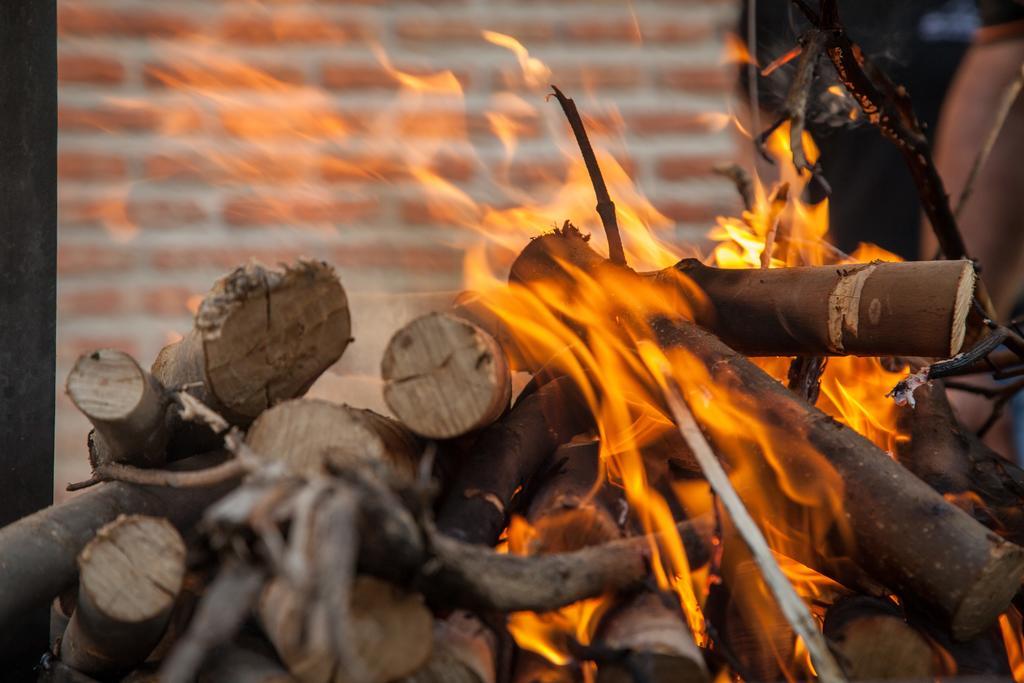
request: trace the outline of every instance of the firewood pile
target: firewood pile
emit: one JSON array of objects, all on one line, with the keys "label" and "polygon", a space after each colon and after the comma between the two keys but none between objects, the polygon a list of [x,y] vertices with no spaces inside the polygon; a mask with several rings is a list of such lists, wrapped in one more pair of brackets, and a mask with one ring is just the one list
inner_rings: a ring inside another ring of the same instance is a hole
[{"label": "firewood pile", "polygon": [[[343,354],[354,336],[345,290],[331,265],[306,259],[274,269],[251,262],[222,277],[203,298],[189,334],[162,350],[149,369],[126,353],[104,348],[80,357],[66,380],[67,394],[93,427],[87,444],[93,477],[68,487],[81,493],[0,530],[0,627],[9,633],[28,610],[51,608],[50,648],[38,666],[42,681],[298,681],[304,683],[529,683],[537,681],[707,682],[725,675],[742,681],[928,679],[959,675],[1006,679],[1022,665],[1024,473],[959,425],[945,394],[961,374],[1018,372],[1024,343],[1016,327],[995,322],[916,124],[864,66],[828,0],[817,12],[800,2],[811,23],[786,113],[794,165],[814,171],[800,144],[807,85],[822,51],[860,105],[881,113],[876,124],[906,152],[947,260],[768,267],[793,237],[776,227],[791,189],[781,183],[769,194],[761,268],[720,269],[691,258],[649,273],[629,268],[611,200],[574,103],[555,88],[591,175],[610,256],[605,259],[570,221],[524,245],[500,288],[460,294],[445,308],[410,321],[381,350],[382,395],[391,415],[303,396]],[[875,356],[904,377],[893,390],[902,423],[893,453],[817,407],[823,370],[830,358]],[[789,358],[789,374],[769,373],[764,358]],[[747,178],[733,169],[739,188],[752,205]]]}]

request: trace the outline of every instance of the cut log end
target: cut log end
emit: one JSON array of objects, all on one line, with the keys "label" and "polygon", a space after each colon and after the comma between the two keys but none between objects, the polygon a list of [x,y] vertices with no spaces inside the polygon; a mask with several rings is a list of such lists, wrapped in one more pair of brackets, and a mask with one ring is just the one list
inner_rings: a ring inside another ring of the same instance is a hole
[{"label": "cut log end", "polygon": [[416,438],[396,421],[368,410],[315,399],[304,398],[283,402],[262,413],[252,425],[247,435],[247,444],[260,455],[286,462],[298,473],[322,473],[334,467],[350,467],[355,463],[364,463],[373,466],[387,466],[400,475],[410,477],[414,476],[420,451]]},{"label": "cut log end", "polygon": [[79,410],[90,419],[105,421],[126,419],[136,410],[146,393],[147,383],[145,373],[128,353],[110,349],[101,349],[80,357],[68,376],[66,388],[69,396]]},{"label": "cut log end", "polygon": [[382,362],[383,392],[388,407],[413,431],[428,438],[452,438],[481,428],[496,420],[509,405],[512,390],[509,369],[501,348],[489,334],[471,323],[451,315],[434,313],[418,318],[397,332],[387,346]]},{"label": "cut log end", "polygon": [[977,278],[973,263],[964,259],[959,279],[957,283],[951,330],[949,357],[954,356],[960,352],[966,335],[968,313],[970,312],[975,290]]},{"label": "cut log end", "polygon": [[254,262],[239,268],[217,283],[201,304],[196,319],[204,353],[207,387],[221,407],[238,420],[250,421],[276,402],[303,394],[317,377],[340,357],[350,341],[351,327],[347,298],[333,267],[319,261],[300,261],[282,271],[271,270]]},{"label": "cut log end", "polygon": [[185,545],[178,531],[166,520],[138,515],[123,515],[99,531],[95,539],[86,546],[79,557],[80,575],[80,601],[85,600],[111,618],[124,623],[142,622],[170,610],[184,578]]},{"label": "cut log end", "polygon": [[970,585],[951,618],[951,629],[954,639],[967,640],[977,635],[992,625],[992,615],[1003,611],[1020,588],[1021,581],[1024,576],[1024,549],[1001,538],[993,532],[989,532],[989,540],[992,544],[989,563],[977,580]]}]

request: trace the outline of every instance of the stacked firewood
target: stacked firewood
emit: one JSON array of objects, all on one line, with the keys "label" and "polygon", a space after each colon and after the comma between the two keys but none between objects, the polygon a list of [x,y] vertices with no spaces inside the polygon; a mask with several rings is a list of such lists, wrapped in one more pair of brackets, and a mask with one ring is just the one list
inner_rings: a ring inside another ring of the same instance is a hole
[{"label": "stacked firewood", "polygon": [[[76,497],[0,529],[0,631],[11,631],[26,611],[51,605],[51,646],[41,665],[41,680],[284,681],[577,681],[585,670],[603,681],[708,681],[724,667],[746,680],[777,680],[787,674],[798,630],[766,594],[751,590],[762,560],[741,537],[740,519],[713,512],[688,517],[681,505],[670,506],[690,569],[708,568],[715,578],[702,617],[707,632],[696,634],[678,599],[657,586],[650,562],[660,540],[648,534],[619,487],[608,484],[593,393],[556,358],[539,358],[512,326],[472,292],[398,330],[382,354],[383,394],[393,416],[302,396],[352,341],[345,290],[329,264],[303,261],[278,270],[247,264],[217,282],[199,307],[193,331],[162,350],[148,372],[127,353],[103,348],[80,358],[67,379],[67,394],[94,426],[87,445],[94,474]],[[690,260],[656,273],[638,273],[600,257],[569,224],[528,244],[511,269],[510,287],[542,286],[546,296],[572,297],[581,277],[609,284],[619,326],[642,325],[662,351],[686,351],[737,401],[756,407],[773,429],[775,465],[798,478],[808,456],[826,462],[838,480],[836,519],[824,518],[826,544],[793,559],[832,580],[819,610],[831,654],[848,679],[1008,673],[1001,629],[1020,629],[1008,616],[1024,575],[1023,473],[959,428],[938,382],[918,387],[898,461],[761,370],[746,355],[947,357],[960,351],[975,281],[970,262],[954,261],[723,271]],[[513,612],[547,613],[591,597],[605,604],[586,643],[564,632],[564,656],[549,658],[515,646],[505,622]],[[685,431],[645,446],[646,479],[670,501],[673,486],[706,476]],[[722,425],[698,425],[728,470],[741,458],[767,463],[760,441],[729,450]],[[512,553],[495,551],[515,514],[526,519],[532,532]],[[751,507],[763,528],[786,529],[795,509]],[[513,398],[512,369],[532,371],[532,380]],[[644,311],[637,293],[653,291],[665,306]],[[659,397],[666,416],[678,414]]]}]

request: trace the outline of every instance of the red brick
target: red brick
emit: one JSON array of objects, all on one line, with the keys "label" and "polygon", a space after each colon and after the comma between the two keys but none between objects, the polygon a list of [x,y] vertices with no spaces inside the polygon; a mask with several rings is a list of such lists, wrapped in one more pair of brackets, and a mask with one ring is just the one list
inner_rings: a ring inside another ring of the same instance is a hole
[{"label": "red brick", "polygon": [[190,309],[190,303],[195,296],[202,296],[185,287],[168,286],[147,290],[141,293],[140,299],[142,310],[147,314],[160,317],[179,317],[193,315],[195,311]]},{"label": "red brick", "polygon": [[464,255],[462,251],[441,246],[433,247],[417,247],[405,246],[396,249],[392,244],[341,246],[330,250],[328,261],[339,268],[350,268],[389,269],[422,272],[443,273],[460,272]]},{"label": "red brick", "polygon": [[672,156],[657,159],[655,166],[657,175],[664,180],[673,181],[687,180],[697,178],[705,178],[713,176],[713,166],[718,163],[724,160],[720,158],[698,157]]},{"label": "red brick", "polygon": [[57,361],[59,365],[70,366],[81,356],[99,349],[109,348],[121,350],[137,358],[139,354],[138,342],[135,338],[125,335],[61,334],[57,348]]},{"label": "red brick", "polygon": [[[325,87],[340,90],[362,90],[399,89],[403,87],[398,77],[379,65],[362,63],[328,63],[321,66],[322,82]],[[453,77],[458,86],[464,90],[470,86],[470,76],[464,72],[447,72],[442,69],[427,69],[419,67],[398,65],[394,68],[402,73],[427,79],[435,79],[438,88],[443,88],[446,93],[454,90],[449,79]]]},{"label": "red brick", "polygon": [[630,19],[618,19],[616,20],[582,20],[569,22],[566,26],[564,31],[566,40],[586,43],[605,42],[641,42],[641,35],[635,22]]},{"label": "red brick", "polygon": [[625,115],[625,125],[628,132],[640,137],[683,134],[706,132],[709,127],[700,114],[676,112],[635,112]]},{"label": "red brick", "polygon": [[255,108],[233,107],[219,112],[221,125],[226,133],[235,137],[250,140],[262,140],[278,138],[297,138],[305,142],[310,139],[319,140],[340,140],[350,134],[360,125],[353,117],[328,110],[303,108],[288,109],[280,107],[268,108]]},{"label": "red brick", "polygon": [[144,228],[170,228],[193,224],[206,218],[206,212],[195,202],[188,199],[139,199],[109,197],[105,198],[62,199],[59,206],[60,222],[62,227],[110,228],[114,230],[139,227]]},{"label": "red brick", "polygon": [[333,21],[320,16],[295,17],[263,15],[261,16],[238,16],[226,18],[222,23],[220,29],[221,36],[228,40],[245,44],[275,44],[288,43],[343,42],[370,37],[372,30],[364,24],[354,20]]},{"label": "red brick", "polygon": [[720,94],[726,92],[736,84],[730,72],[723,68],[701,68],[685,67],[666,70],[659,75],[659,83],[663,86],[684,91],[702,94]]},{"label": "red brick", "polygon": [[[580,93],[573,91],[588,91],[592,89],[631,89],[640,86],[644,76],[644,71],[638,67],[626,64],[602,64],[589,66],[569,65],[552,66],[551,82],[557,84],[571,97]],[[522,71],[517,66],[500,69],[495,79],[496,86],[501,89],[514,89],[523,86]]]},{"label": "red brick", "polygon": [[58,253],[57,266],[59,275],[66,275],[90,273],[106,273],[112,271],[124,271],[130,269],[135,261],[135,255],[130,251],[117,245],[109,244],[100,246],[92,245],[63,244],[58,247]]},{"label": "red brick", "polygon": [[127,217],[132,223],[144,228],[175,228],[200,222],[206,219],[207,215],[206,211],[193,200],[185,199],[148,199],[146,200],[130,200],[127,205]]},{"label": "red brick", "polygon": [[678,222],[691,223],[706,223],[710,226],[716,216],[723,213],[718,207],[706,204],[678,201],[666,201],[662,202],[655,202],[655,208],[661,213],[667,217]]},{"label": "red brick", "polygon": [[62,83],[78,83],[107,85],[120,83],[124,80],[125,72],[124,66],[119,60],[96,55],[74,54],[62,54],[58,57],[58,80]]},{"label": "red brick", "polygon": [[130,133],[135,132],[187,132],[199,129],[202,123],[197,111],[179,107],[162,107],[158,109],[146,104],[124,104],[92,107],[61,106],[58,112],[58,124],[61,131],[94,131]]},{"label": "red brick", "polygon": [[409,42],[483,42],[482,31],[488,30],[510,35],[529,46],[529,42],[546,42],[554,38],[555,32],[550,22],[543,21],[531,22],[499,22],[483,23],[455,20],[440,20],[424,18],[398,20],[394,27],[395,36]]},{"label": "red brick", "polygon": [[60,35],[102,36],[136,38],[173,37],[198,32],[198,25],[183,14],[147,9],[117,9],[91,6],[88,2],[75,1],[67,2],[62,0],[58,13],[58,31]]},{"label": "red brick", "polygon": [[304,176],[314,161],[303,155],[248,153],[218,153],[205,156],[189,153],[157,154],[143,159],[143,175],[147,180],[155,182],[178,182],[212,184],[239,182],[251,183],[256,182],[283,183],[296,181]]},{"label": "red brick", "polygon": [[288,93],[305,80],[299,69],[281,64],[252,64],[232,59],[226,59],[217,63],[152,63],[145,65],[143,76],[146,85],[153,88],[200,89],[220,90],[225,89],[251,89],[281,93]]},{"label": "red brick", "polygon": [[247,249],[242,245],[234,247],[198,248],[165,248],[154,250],[150,256],[150,263],[154,268],[164,271],[175,271],[193,269],[214,269],[222,271],[228,271],[246,262],[252,258],[269,265],[281,262],[291,262],[302,256],[309,256],[309,253],[302,250],[284,247],[273,249]]},{"label": "red brick", "polygon": [[65,180],[106,180],[123,178],[127,171],[127,164],[124,158],[109,154],[81,151],[62,151],[58,157],[58,178]]},{"label": "red brick", "polygon": [[[412,169],[408,163],[393,157],[363,155],[359,156],[326,156],[320,160],[320,173],[322,178],[329,182],[372,182],[377,181],[396,182],[413,178]],[[447,180],[458,181],[470,180],[475,171],[475,164],[471,159],[449,155],[445,155],[428,163],[426,169]]]},{"label": "red brick", "polygon": [[691,43],[707,41],[713,39],[715,35],[715,31],[712,25],[703,23],[665,21],[654,24],[642,25],[641,30],[643,42],[648,43]]},{"label": "red brick", "polygon": [[89,289],[69,288],[69,290],[61,293],[58,303],[58,314],[64,318],[91,316],[109,315],[124,309],[125,299],[122,290],[113,288]]},{"label": "red brick", "polygon": [[284,224],[294,224],[303,225],[333,223],[349,223],[369,217],[378,210],[378,202],[374,199],[332,200],[258,197],[240,197],[227,200],[223,208],[223,219],[229,225],[239,227],[249,227]]}]

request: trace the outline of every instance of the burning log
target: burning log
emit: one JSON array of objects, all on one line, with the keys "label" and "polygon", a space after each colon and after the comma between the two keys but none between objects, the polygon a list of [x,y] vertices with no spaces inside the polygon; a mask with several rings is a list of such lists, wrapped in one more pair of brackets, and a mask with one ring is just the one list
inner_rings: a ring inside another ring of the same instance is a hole
[{"label": "burning log", "polygon": [[823,628],[839,661],[850,680],[881,680],[886,679],[909,680],[930,680],[956,672],[948,670],[949,655],[935,645],[923,634],[906,622],[900,609],[889,600],[865,596],[849,596],[836,602],[827,610]]},{"label": "burning log", "polygon": [[560,378],[523,393],[509,413],[483,431],[474,447],[464,460],[455,475],[449,493],[442,499],[438,515],[438,527],[442,532],[464,541],[489,545],[495,544],[506,525],[509,505],[515,492],[529,481],[545,460],[556,448],[590,427],[592,419],[570,378]]},{"label": "burning log", "polygon": [[903,413],[912,438],[898,449],[898,461],[930,486],[994,531],[1017,544],[1024,542],[1024,471],[987,447],[972,433],[959,425],[946,396],[943,383],[936,381],[919,386],[914,393],[916,407]]},{"label": "burning log", "polygon": [[316,378],[339,358],[350,341],[350,319],[346,295],[333,268],[324,262],[301,261],[278,272],[253,263],[240,267],[217,282],[199,306],[194,329],[181,340],[164,348],[153,363],[152,374],[168,388],[201,383],[198,398],[235,424],[247,425],[265,409],[280,401],[302,395]]},{"label": "burning log", "polygon": [[[66,502],[47,508],[0,529],[0,653],[5,651],[8,636],[17,628],[18,621],[27,610],[45,606],[64,589],[72,584],[77,573],[76,558],[99,529],[122,514],[140,514],[165,518],[179,529],[191,528],[209,505],[235,485],[235,480],[210,487],[178,488],[167,486],[143,486],[117,482],[102,483]],[[223,453],[208,453],[184,460],[175,465],[181,469],[197,469],[214,465],[224,460]]]},{"label": "burning log", "polygon": [[245,441],[256,453],[287,463],[295,472],[305,474],[322,474],[333,468],[362,463],[375,467],[385,462],[396,472],[409,479],[414,476],[421,449],[417,439],[398,422],[367,409],[360,409],[316,399],[301,398],[283,402],[262,413],[250,427]]},{"label": "burning log", "polygon": [[[970,261],[939,261],[761,269],[717,269],[688,258],[668,269],[635,275],[663,292],[662,299],[677,301],[681,318],[692,312],[695,321],[741,353],[754,356],[899,355],[946,357],[957,354],[962,345],[976,277]],[[526,285],[539,282],[560,283],[570,291],[574,285],[574,275],[566,271],[566,264],[599,280],[616,268],[591,249],[586,238],[572,225],[531,241],[512,265],[509,281]],[[620,270],[627,277],[632,272]]]},{"label": "burning log", "polygon": [[[983,526],[954,506],[864,438],[808,405],[748,360],[694,324],[659,321],[654,325],[660,343],[667,349],[686,350],[706,367],[712,381],[738,398],[760,407],[766,423],[782,429],[792,440],[790,446],[775,453],[787,470],[800,463],[784,461],[803,449],[820,455],[842,481],[842,508],[854,542],[837,549],[835,555],[847,555],[879,582],[929,603],[947,615],[955,638],[968,639],[990,626],[1010,602],[1024,575],[1024,550],[988,532]],[[714,441],[713,425],[702,425],[711,432]]]},{"label": "burning log", "polygon": [[66,386],[69,397],[94,427],[90,440],[90,461],[94,467],[111,462],[129,463],[141,466],[163,463],[168,436],[167,417],[168,399],[163,385],[145,370],[127,353],[108,349],[101,349],[80,357],[68,377]]},{"label": "burning log", "polygon": [[393,336],[384,353],[381,370],[384,381],[384,399],[394,414],[415,433],[428,438],[443,439],[453,438],[485,427],[493,422],[508,408],[511,397],[511,380],[508,365],[501,347],[489,334],[471,323],[451,315],[435,313],[413,320]]},{"label": "burning log", "polygon": [[644,591],[621,604],[606,616],[598,630],[596,639],[602,646],[625,654],[621,657],[611,657],[599,665],[597,679],[598,683],[626,683],[642,679],[653,683],[673,683],[685,681],[706,682],[709,676],[703,657],[678,609],[667,605],[663,596],[656,592]]},{"label": "burning log", "polygon": [[[351,622],[352,650],[365,669],[365,681],[372,683],[386,683],[410,674],[422,666],[430,657],[433,619],[418,595],[406,592],[389,583],[361,575],[353,584],[349,616]],[[298,592],[283,579],[277,579],[268,584],[261,597],[259,609],[262,624],[273,645],[293,676],[304,683],[342,683],[353,679],[350,672],[341,666],[331,644],[330,628],[324,605],[303,600]],[[311,621],[309,612],[315,613]]]},{"label": "burning log", "polygon": [[159,641],[168,622],[185,573],[185,545],[177,530],[166,520],[138,515],[122,516],[99,530],[95,538],[88,543],[79,556],[80,581],[77,603],[60,646],[60,659],[73,668],[86,673],[126,671],[142,662]]}]

